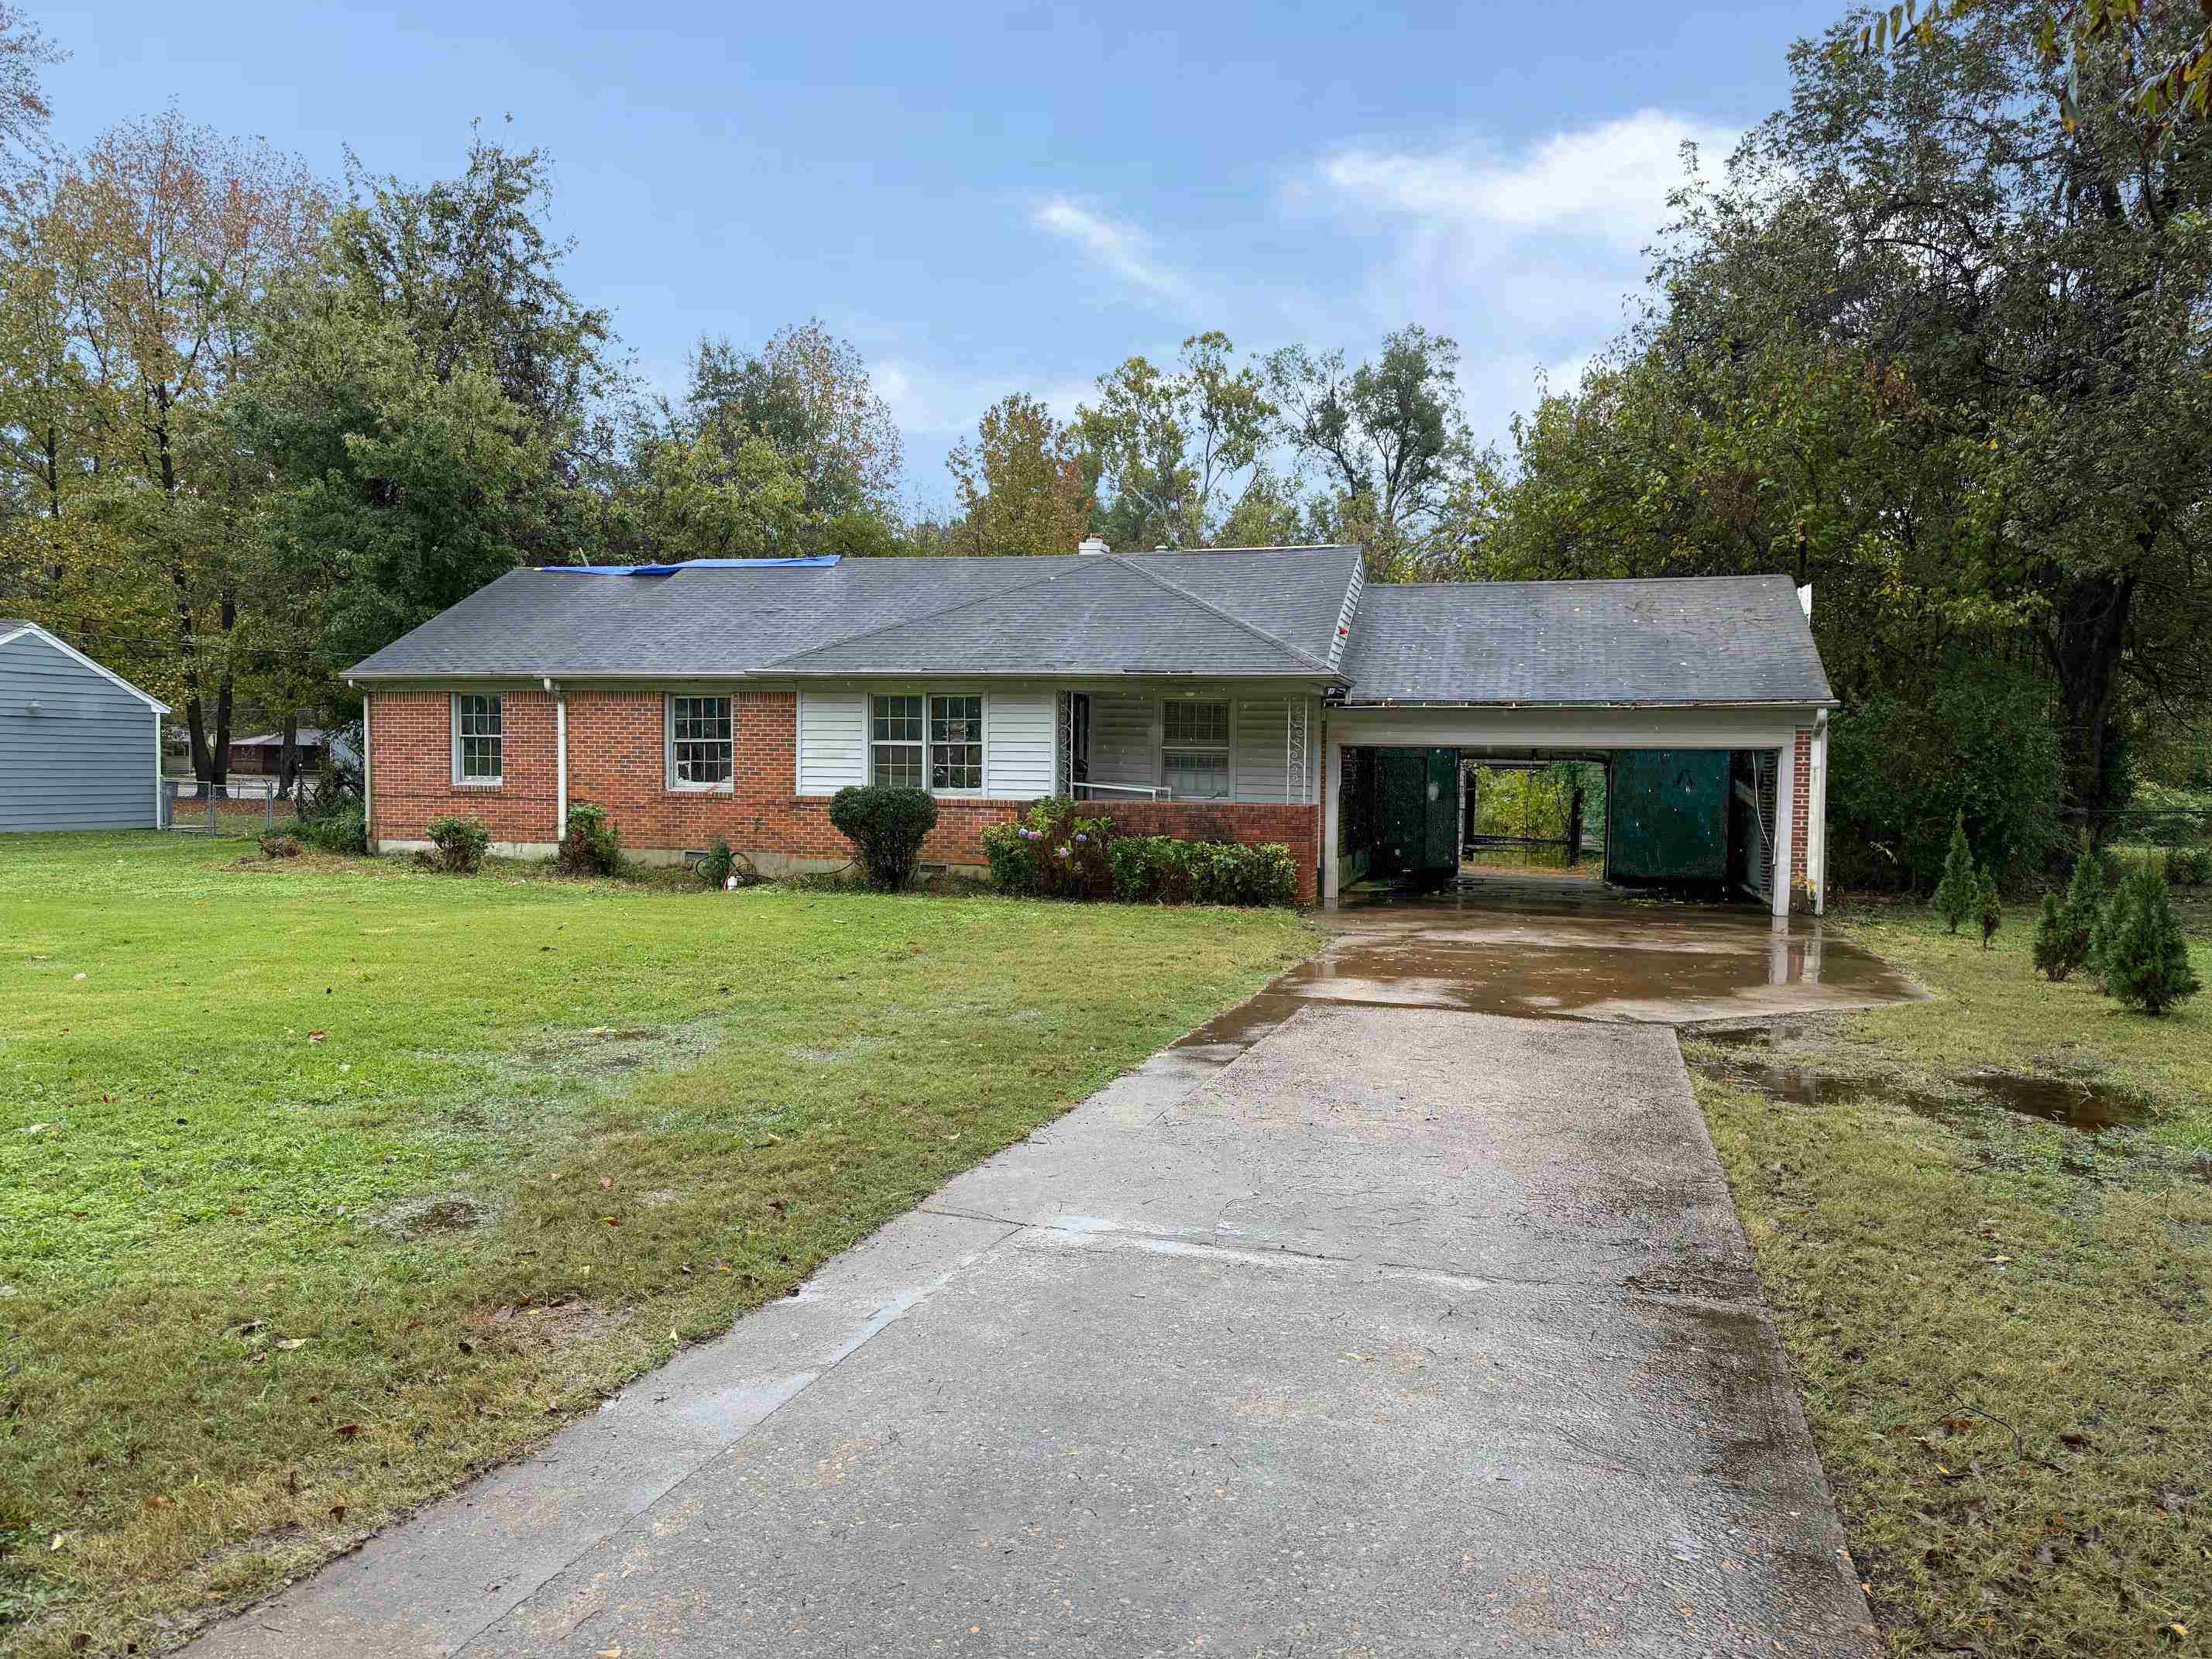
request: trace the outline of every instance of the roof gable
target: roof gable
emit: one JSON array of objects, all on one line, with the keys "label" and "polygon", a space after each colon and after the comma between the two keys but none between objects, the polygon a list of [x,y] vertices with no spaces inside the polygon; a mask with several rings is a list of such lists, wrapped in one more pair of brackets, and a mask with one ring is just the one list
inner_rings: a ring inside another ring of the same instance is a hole
[{"label": "roof gable", "polygon": [[144,703],[156,714],[167,714],[172,708],[89,657],[79,652],[42,627],[24,618],[0,618],[0,647],[25,637],[34,640],[94,673]]}]

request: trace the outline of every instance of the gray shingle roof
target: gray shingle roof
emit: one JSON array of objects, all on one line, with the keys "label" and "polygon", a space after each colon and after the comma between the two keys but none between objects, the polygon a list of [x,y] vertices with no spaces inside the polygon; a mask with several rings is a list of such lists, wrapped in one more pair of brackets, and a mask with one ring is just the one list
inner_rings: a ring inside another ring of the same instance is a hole
[{"label": "gray shingle roof", "polygon": [[359,678],[594,677],[698,678],[821,673],[1089,674],[1191,673],[1331,677],[1324,661],[1344,592],[1360,562],[1356,546],[1099,556],[848,559],[830,567],[686,568],[667,576],[612,576],[533,569],[512,571],[347,672]]},{"label": "gray shingle roof", "polygon": [[1793,584],[1785,575],[1634,580],[1367,586],[1361,598],[1344,662],[1353,703],[1577,704],[1832,703],[1835,701]]}]

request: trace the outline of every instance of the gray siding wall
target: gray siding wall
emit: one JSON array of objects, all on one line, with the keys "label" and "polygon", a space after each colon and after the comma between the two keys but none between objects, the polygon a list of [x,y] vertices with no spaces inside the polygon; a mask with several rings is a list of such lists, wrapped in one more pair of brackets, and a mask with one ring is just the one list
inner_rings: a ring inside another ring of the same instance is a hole
[{"label": "gray siding wall", "polygon": [[[0,647],[0,831],[153,827],[155,823],[157,717],[149,706],[36,637],[27,634]],[[35,700],[40,712],[29,714],[26,706]]]}]

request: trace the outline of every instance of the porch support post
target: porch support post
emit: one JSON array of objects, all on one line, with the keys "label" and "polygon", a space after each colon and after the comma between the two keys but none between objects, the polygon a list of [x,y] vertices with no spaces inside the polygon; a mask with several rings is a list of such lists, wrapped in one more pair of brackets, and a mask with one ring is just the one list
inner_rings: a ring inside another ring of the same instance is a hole
[{"label": "porch support post", "polygon": [[1825,915],[1826,878],[1825,866],[1827,838],[1826,805],[1828,773],[1829,713],[1824,709],[1818,715],[1812,745],[1808,817],[1807,874],[1813,890],[1814,915]]},{"label": "porch support post", "polygon": [[1334,902],[1340,898],[1340,864],[1335,850],[1339,843],[1340,798],[1342,772],[1342,744],[1332,738],[1322,746],[1322,764],[1319,783],[1323,807],[1320,855],[1321,894],[1325,902]]},{"label": "porch support post", "polygon": [[1791,731],[1778,750],[1775,866],[1771,884],[1771,906],[1773,916],[1786,920],[1790,914],[1792,893],[1791,880],[1795,786],[1795,731]]}]

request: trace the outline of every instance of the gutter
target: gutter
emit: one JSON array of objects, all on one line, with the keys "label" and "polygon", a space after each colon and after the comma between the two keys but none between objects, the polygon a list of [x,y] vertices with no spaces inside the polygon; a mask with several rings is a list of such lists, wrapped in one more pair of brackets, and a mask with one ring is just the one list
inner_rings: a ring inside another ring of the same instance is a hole
[{"label": "gutter", "polygon": [[1340,702],[1330,706],[1340,710],[1436,709],[1445,710],[1465,709],[1503,711],[1579,709],[1642,711],[1648,710],[1715,708],[1812,708],[1825,712],[1841,707],[1839,700],[1832,697],[1823,700],[1707,700],[1688,701],[1482,702],[1387,699],[1371,702]]}]

